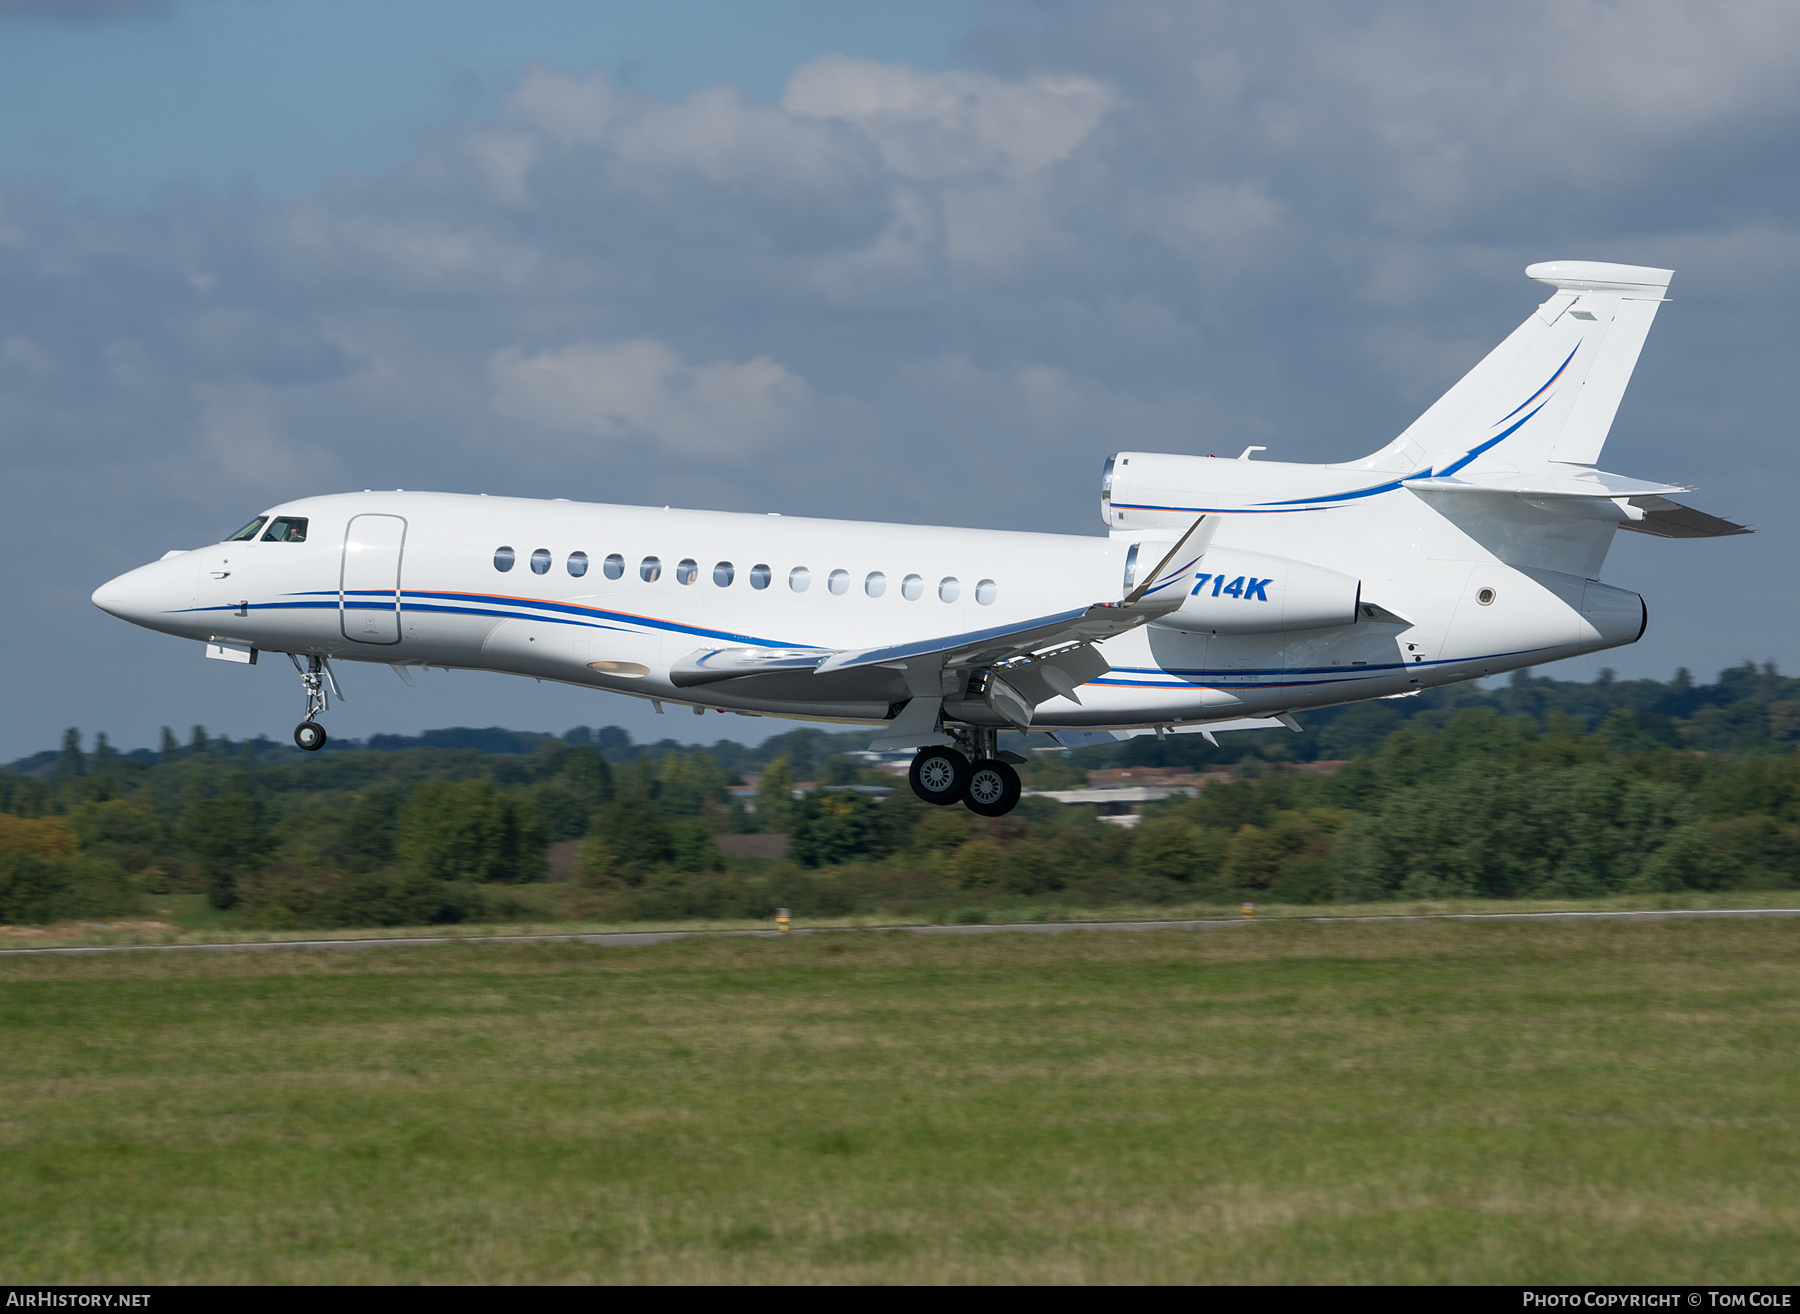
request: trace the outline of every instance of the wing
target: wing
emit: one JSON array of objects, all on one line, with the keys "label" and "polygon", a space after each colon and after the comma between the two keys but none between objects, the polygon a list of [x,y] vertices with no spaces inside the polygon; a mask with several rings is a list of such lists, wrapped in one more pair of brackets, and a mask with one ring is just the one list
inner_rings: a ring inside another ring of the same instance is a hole
[{"label": "wing", "polygon": [[812,700],[902,700],[915,696],[941,696],[954,691],[957,672],[984,668],[1023,669],[1054,655],[1073,679],[1054,673],[1041,680],[1024,680],[1041,701],[1059,692],[1070,694],[1075,686],[1110,669],[1092,650],[1093,645],[1136,628],[1177,609],[1184,598],[1179,587],[1199,554],[1188,550],[1195,533],[1209,517],[1202,516],[1188,530],[1150,574],[1123,601],[1099,603],[991,628],[857,650],[718,648],[695,650],[674,663],[670,679],[677,688],[692,688],[729,681],[755,680],[758,696]]}]

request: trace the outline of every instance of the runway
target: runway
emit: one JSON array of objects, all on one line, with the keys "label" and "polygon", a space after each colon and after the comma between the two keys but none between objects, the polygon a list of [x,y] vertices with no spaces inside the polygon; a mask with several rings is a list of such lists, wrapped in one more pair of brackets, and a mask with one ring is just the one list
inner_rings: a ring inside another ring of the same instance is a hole
[{"label": "runway", "polygon": [[854,932],[972,935],[1016,933],[1199,931],[1299,922],[1322,925],[1343,922],[1628,920],[1800,917],[1800,908],[1712,909],[1454,914],[1409,914],[1295,918],[1255,917],[1137,921],[1043,922],[957,925],[923,924],[863,927],[798,927],[786,932],[773,929],[644,931],[634,932],[395,937],[360,939],[326,939],[150,945],[113,945],[0,948],[0,957],[194,951],[211,952],[287,949],[361,949],[452,945],[576,943],[618,947],[637,947],[690,938],[752,937],[757,938]]}]

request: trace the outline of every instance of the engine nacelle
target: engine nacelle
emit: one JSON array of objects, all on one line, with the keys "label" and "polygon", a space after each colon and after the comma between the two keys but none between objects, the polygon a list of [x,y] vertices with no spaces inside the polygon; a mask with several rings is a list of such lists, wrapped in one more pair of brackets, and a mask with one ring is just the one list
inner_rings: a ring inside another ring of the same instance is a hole
[{"label": "engine nacelle", "polygon": [[[1187,595],[1179,610],[1150,623],[1159,627],[1200,634],[1241,635],[1279,633],[1354,624],[1357,619],[1361,587],[1359,580],[1312,564],[1255,552],[1213,547],[1199,560],[1184,585]],[[1145,543],[1146,555],[1153,546]]]}]

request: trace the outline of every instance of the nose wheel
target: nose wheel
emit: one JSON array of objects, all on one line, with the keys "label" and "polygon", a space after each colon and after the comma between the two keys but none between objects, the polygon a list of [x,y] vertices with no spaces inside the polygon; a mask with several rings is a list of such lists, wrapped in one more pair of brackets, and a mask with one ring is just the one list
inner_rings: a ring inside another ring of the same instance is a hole
[{"label": "nose wheel", "polygon": [[294,730],[294,742],[303,751],[317,752],[329,741],[326,730],[314,719],[329,710],[331,697],[335,695],[341,702],[343,697],[325,657],[310,654],[304,667],[296,654],[288,654],[300,675],[307,702],[305,719]]}]

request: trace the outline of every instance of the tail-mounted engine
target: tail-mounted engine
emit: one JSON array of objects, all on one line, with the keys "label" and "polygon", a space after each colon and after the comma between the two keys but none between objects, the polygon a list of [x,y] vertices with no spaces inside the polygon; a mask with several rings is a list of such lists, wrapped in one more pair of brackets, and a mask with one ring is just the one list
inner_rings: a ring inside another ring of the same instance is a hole
[{"label": "tail-mounted engine", "polygon": [[[1164,587],[1181,589],[1186,595],[1179,609],[1149,623],[1153,626],[1199,634],[1242,635],[1281,633],[1354,624],[1357,620],[1361,589],[1359,580],[1319,566],[1266,554],[1215,546],[1207,551],[1182,579]],[[1127,552],[1124,588],[1133,588],[1139,571],[1153,569],[1172,544],[1148,541],[1131,545]]]}]

